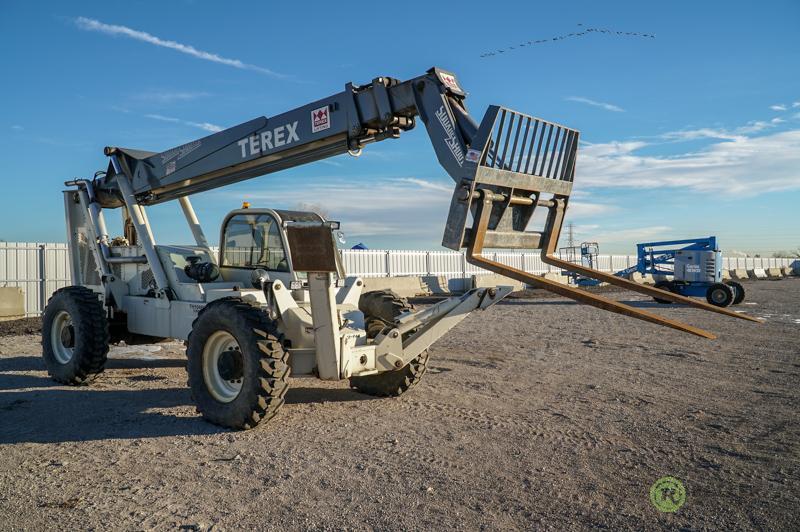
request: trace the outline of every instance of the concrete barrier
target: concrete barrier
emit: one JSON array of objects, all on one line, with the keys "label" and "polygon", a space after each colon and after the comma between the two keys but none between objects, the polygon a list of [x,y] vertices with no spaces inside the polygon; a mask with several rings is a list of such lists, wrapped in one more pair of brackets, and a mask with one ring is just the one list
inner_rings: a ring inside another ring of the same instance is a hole
[{"label": "concrete barrier", "polygon": [[755,268],[747,271],[747,272],[750,279],[767,279],[768,277],[766,271],[762,268]]},{"label": "concrete barrier", "polygon": [[437,276],[424,276],[420,277],[420,281],[423,287],[425,287],[431,294],[447,294],[452,292],[449,285],[449,282],[446,276],[441,275]]},{"label": "concrete barrier", "polygon": [[512,286],[514,291],[519,291],[524,290],[527,288],[525,284],[519,281],[503,276],[496,274],[486,274],[482,275],[472,275],[472,288],[485,288],[499,286]]},{"label": "concrete barrier", "polygon": [[465,279],[460,277],[449,278],[444,275],[438,275],[436,276],[424,276],[420,277],[421,284],[429,293],[439,295],[449,295],[455,293],[463,293],[470,289],[473,285],[473,280],[470,278]]},{"label": "concrete barrier", "polygon": [[733,279],[741,280],[745,280],[749,279],[749,276],[747,270],[743,269],[733,269],[735,270],[731,270],[731,275]]},{"label": "concrete barrier", "polygon": [[644,279],[643,275],[638,272],[633,272],[628,276],[628,280],[641,284],[643,283]]},{"label": "concrete barrier", "polygon": [[0,321],[6,321],[23,318],[25,315],[25,301],[23,289],[16,287],[0,287]]},{"label": "concrete barrier", "polygon": [[786,277],[792,276],[797,274],[793,271],[792,267],[783,267],[782,270],[783,275]]},{"label": "concrete barrier", "polygon": [[655,285],[656,281],[655,277],[651,274],[642,274],[638,272],[633,272],[628,279],[634,282],[640,284]]},{"label": "concrete barrier", "polygon": [[722,269],[721,272],[723,281],[724,280],[729,280],[731,279],[731,275],[729,271],[730,270]]},{"label": "concrete barrier", "polygon": [[418,276],[403,276],[401,277],[386,277],[364,278],[365,291],[386,290],[391,290],[402,297],[430,296],[431,294],[426,285],[425,287]]},{"label": "concrete barrier", "polygon": [[778,279],[783,277],[783,275],[780,268],[768,268],[766,271],[768,277],[772,278],[776,278]]},{"label": "concrete barrier", "polygon": [[548,272],[541,275],[541,277],[548,280],[557,282],[561,284],[569,284],[569,277],[561,274],[560,272]]}]

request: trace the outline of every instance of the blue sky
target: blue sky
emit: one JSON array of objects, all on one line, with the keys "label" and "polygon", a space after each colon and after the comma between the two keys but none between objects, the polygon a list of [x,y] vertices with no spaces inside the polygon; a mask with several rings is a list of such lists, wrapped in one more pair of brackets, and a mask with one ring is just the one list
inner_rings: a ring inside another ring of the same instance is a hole
[{"label": "blue sky", "polygon": [[[107,165],[101,148],[111,145],[161,151],[261,115],[271,116],[342,90],[345,82],[366,83],[378,76],[413,78],[434,65],[455,71],[469,94],[468,106],[478,121],[488,104],[499,104],[582,130],[575,193],[567,219],[575,224],[577,240],[598,240],[603,252],[634,253],[636,241],[717,235],[724,250],[765,253],[800,246],[800,30],[800,2],[767,2],[571,2],[569,9],[555,2],[425,2],[337,4],[307,2],[226,4],[211,2],[1,2],[0,7],[0,183],[0,239],[8,241],[64,241],[61,191],[65,179],[90,176]],[[399,139],[370,146],[359,159],[343,156],[192,197],[201,220],[214,241],[223,215],[247,199],[257,206],[294,207],[301,203],[318,204],[342,223],[350,244],[362,242],[373,248],[439,249],[452,183],[438,164],[422,127]],[[151,209],[157,239],[165,244],[191,241],[177,205],[167,204]],[[579,32],[583,27],[655,34],[655,39],[599,33],[522,47],[519,43]],[[487,57],[480,55],[503,48],[507,51]]]}]

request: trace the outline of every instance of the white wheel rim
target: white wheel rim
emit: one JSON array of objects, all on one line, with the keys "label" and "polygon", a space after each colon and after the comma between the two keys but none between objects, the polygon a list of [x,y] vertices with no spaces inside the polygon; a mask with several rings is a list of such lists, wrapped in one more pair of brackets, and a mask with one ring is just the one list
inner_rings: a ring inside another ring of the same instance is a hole
[{"label": "white wheel rim", "polygon": [[233,401],[240,393],[242,386],[242,378],[227,381],[220,373],[220,357],[227,351],[240,351],[239,345],[234,337],[226,331],[217,331],[210,336],[206,342],[203,351],[202,359],[203,375],[206,386],[209,392],[217,401],[225,403]]},{"label": "white wheel rim", "polygon": [[[75,341],[72,320],[68,312],[62,310],[57,312],[53,320],[51,327],[51,346],[55,359],[61,364],[67,364],[73,358],[73,349]],[[71,336],[71,345],[66,345],[65,342]]]}]

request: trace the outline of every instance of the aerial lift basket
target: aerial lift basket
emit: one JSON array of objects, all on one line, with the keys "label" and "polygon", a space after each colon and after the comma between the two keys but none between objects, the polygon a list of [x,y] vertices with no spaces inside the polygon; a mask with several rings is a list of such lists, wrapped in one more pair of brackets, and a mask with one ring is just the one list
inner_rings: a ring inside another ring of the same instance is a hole
[{"label": "aerial lift basket", "polygon": [[[572,190],[579,139],[579,131],[497,106],[490,106],[486,113],[465,159],[465,170],[474,165],[474,176],[461,180],[454,191],[442,245],[455,250],[466,248],[468,262],[490,271],[596,307],[673,328],[707,338],[716,338],[710,332],[570,286],[534,275],[483,256],[484,249],[539,249],[544,263],[649,296],[751,321],[760,321],[751,317],[563,260],[556,256],[557,245]],[[528,225],[537,209],[547,211],[541,231],[527,231]]]}]

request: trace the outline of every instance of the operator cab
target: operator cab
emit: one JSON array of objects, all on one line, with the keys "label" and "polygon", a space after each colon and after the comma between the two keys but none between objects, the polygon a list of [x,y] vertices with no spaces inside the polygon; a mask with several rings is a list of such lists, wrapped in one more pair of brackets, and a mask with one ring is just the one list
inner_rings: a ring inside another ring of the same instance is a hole
[{"label": "operator cab", "polygon": [[326,222],[319,214],[308,212],[281,210],[241,208],[230,212],[224,220],[221,228],[220,245],[218,263],[222,278],[227,281],[236,281],[248,286],[251,281],[252,271],[258,269],[265,270],[270,280],[279,280],[288,287],[295,281],[304,282],[307,278],[307,273],[295,271],[287,239],[286,226],[292,223],[309,223],[318,224]]}]

